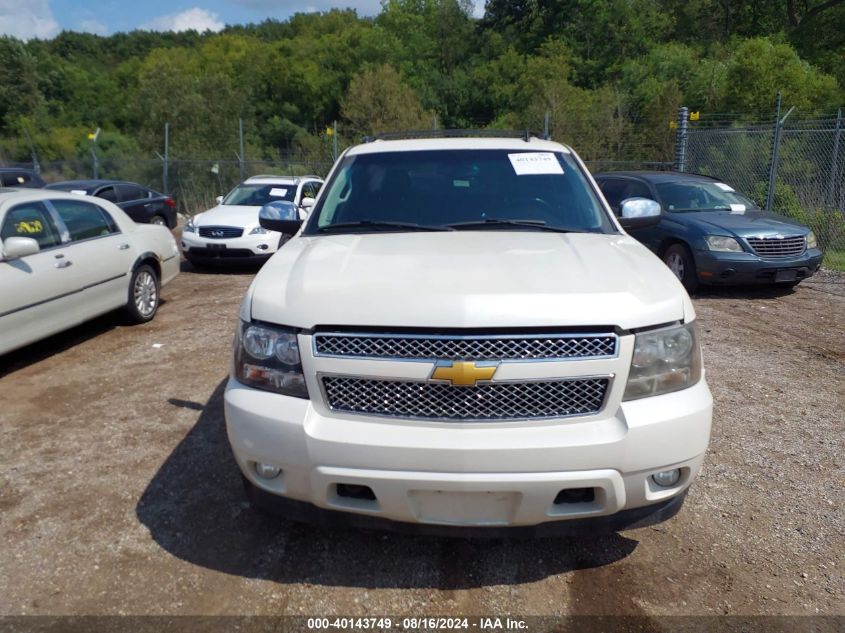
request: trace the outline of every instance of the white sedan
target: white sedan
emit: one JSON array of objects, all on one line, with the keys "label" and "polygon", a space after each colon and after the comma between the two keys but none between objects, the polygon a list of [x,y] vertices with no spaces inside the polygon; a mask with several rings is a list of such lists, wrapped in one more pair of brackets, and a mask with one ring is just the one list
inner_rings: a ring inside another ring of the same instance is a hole
[{"label": "white sedan", "polygon": [[155,317],[160,301],[160,288],[179,273],[178,246],[169,230],[161,226],[135,224],[118,206],[104,200],[47,190],[0,189],[0,355],[118,308],[124,308],[133,322],[145,323]]}]

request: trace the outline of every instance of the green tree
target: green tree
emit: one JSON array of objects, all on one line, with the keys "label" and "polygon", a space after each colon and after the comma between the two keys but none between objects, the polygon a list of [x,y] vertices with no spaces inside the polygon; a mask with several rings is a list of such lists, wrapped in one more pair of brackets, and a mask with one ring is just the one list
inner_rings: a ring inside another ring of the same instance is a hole
[{"label": "green tree", "polygon": [[399,73],[389,65],[380,65],[355,75],[349,85],[348,90],[342,101],[342,113],[351,134],[356,137],[379,132],[430,128],[433,113],[425,111],[413,90],[403,82]]}]

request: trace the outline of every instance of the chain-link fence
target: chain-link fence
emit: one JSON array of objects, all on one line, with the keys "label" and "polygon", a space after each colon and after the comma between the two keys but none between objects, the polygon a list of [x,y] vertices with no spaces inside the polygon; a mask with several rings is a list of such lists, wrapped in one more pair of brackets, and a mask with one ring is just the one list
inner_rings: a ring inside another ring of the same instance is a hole
[{"label": "chain-link fence", "polygon": [[[67,180],[99,178],[131,181],[172,196],[177,203],[180,212],[189,215],[206,210],[215,204],[215,198],[226,193],[244,179],[254,175],[265,174],[292,176],[311,175],[326,176],[331,166],[331,162],[315,161],[306,157],[292,156],[288,159],[279,161],[172,159],[165,164],[162,159],[99,159],[96,164],[89,158],[85,159],[41,162],[38,166],[42,177],[49,183]],[[32,163],[6,165],[33,168]]]},{"label": "chain-link fence", "polygon": [[763,208],[796,219],[813,230],[825,255],[825,266],[845,271],[845,146],[845,123],[841,109],[837,115],[803,120],[776,112],[770,125],[714,125],[707,121],[690,121],[688,127],[679,125],[678,142],[684,160],[682,167],[685,171],[710,175],[722,179],[750,197]]}]

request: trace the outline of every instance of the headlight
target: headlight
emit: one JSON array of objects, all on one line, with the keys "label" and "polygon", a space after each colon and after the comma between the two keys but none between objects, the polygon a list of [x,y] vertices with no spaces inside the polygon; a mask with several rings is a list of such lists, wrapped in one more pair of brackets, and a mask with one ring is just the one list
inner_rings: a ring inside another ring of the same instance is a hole
[{"label": "headlight", "polygon": [[259,226],[252,229],[249,234],[263,234],[267,233],[267,230],[262,227]]},{"label": "headlight", "polygon": [[193,218],[190,218],[186,224],[183,229],[183,232],[191,233],[195,233],[197,232],[197,228],[194,222]]},{"label": "headlight", "polygon": [[623,400],[630,400],[668,393],[689,387],[697,383],[701,377],[701,356],[695,323],[691,322],[687,324],[636,334],[633,357]]},{"label": "headlight", "polygon": [[806,237],[806,248],[811,249],[817,248],[817,240],[815,235],[813,231],[810,231]]},{"label": "headlight", "polygon": [[240,382],[256,388],[301,398],[308,398],[299,352],[297,334],[294,329],[255,324],[241,321],[235,336],[234,365],[235,378]]},{"label": "headlight", "polygon": [[705,236],[705,241],[710,251],[731,252],[742,252],[743,250],[741,246],[737,240],[733,238],[724,236]]}]

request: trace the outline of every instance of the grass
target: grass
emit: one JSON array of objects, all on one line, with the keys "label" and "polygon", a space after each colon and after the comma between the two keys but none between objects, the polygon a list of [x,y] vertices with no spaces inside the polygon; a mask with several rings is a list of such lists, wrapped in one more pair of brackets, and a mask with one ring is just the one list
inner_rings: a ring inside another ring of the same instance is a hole
[{"label": "grass", "polygon": [[845,249],[839,248],[828,248],[824,254],[823,267],[830,269],[845,272]]}]

